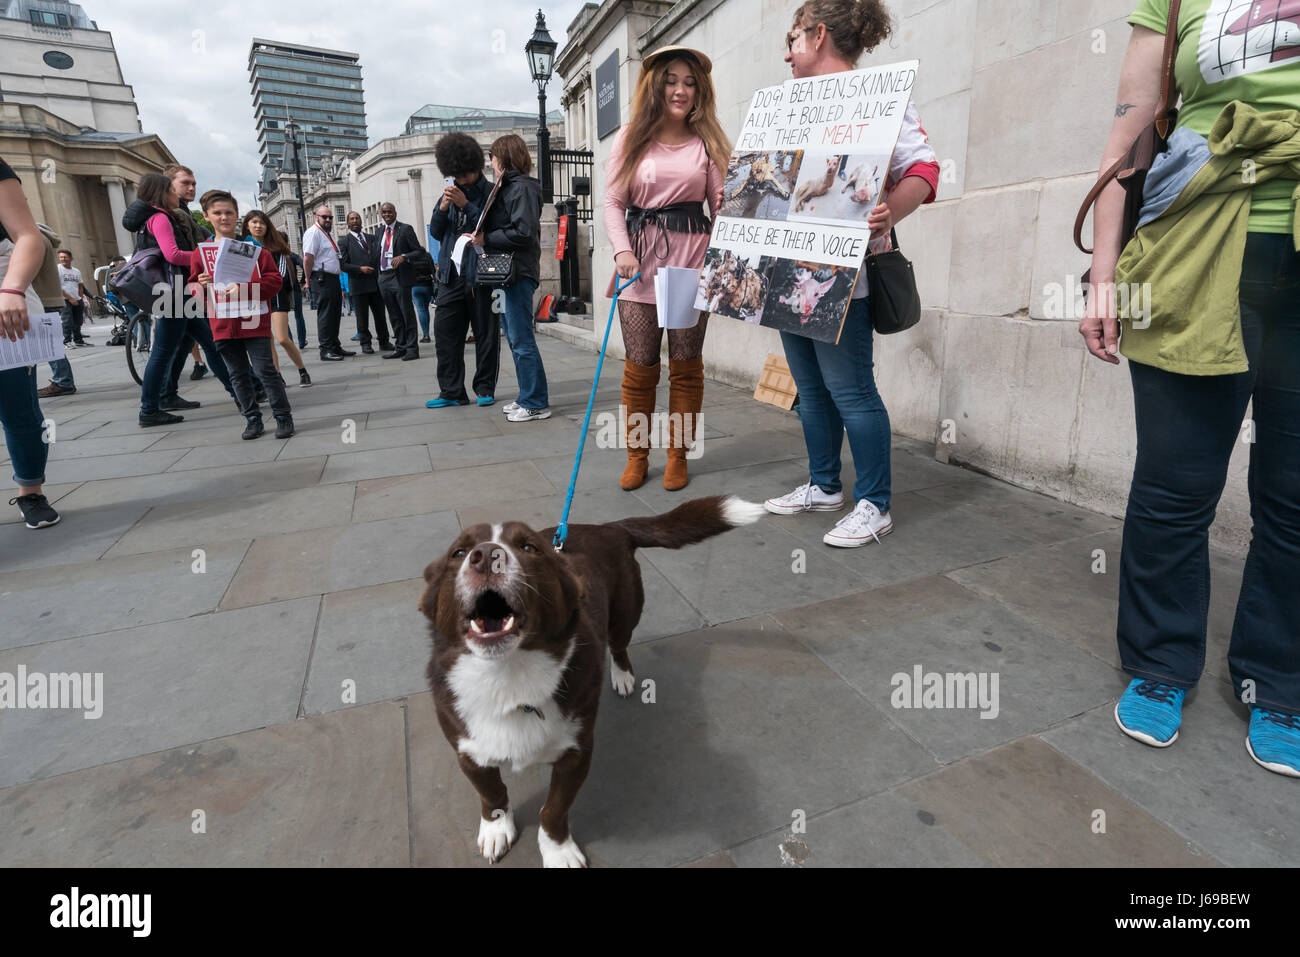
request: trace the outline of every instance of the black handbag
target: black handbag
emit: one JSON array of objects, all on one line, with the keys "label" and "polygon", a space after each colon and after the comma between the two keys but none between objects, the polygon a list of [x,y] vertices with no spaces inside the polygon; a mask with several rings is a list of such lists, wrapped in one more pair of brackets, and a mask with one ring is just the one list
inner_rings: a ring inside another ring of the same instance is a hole
[{"label": "black handbag", "polygon": [[476,263],[475,285],[486,287],[510,287],[516,280],[516,265],[513,252],[485,251],[479,253]]},{"label": "black handbag", "polygon": [[[492,288],[502,288],[512,286],[516,280],[516,265],[512,251],[490,251],[484,248],[478,251],[474,285]],[[499,179],[494,186],[485,204],[475,229],[476,234],[484,231],[488,213],[495,201],[503,183]]]},{"label": "black handbag", "polygon": [[868,283],[870,316],[874,330],[882,335],[901,332],[917,324],[921,316],[921,301],[911,262],[902,255],[896,234],[891,228],[891,251],[866,256],[865,265]]}]

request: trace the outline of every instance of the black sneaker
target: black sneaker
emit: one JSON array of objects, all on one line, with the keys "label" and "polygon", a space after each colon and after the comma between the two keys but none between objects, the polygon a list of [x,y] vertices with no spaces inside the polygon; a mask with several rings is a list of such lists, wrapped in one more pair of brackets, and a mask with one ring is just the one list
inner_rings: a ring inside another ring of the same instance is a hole
[{"label": "black sneaker", "polygon": [[298,369],[300,377],[300,387],[309,387],[313,384],[310,376],[305,368]]},{"label": "black sneaker", "polygon": [[280,439],[285,439],[295,435],[295,428],[293,420],[291,416],[285,416],[276,418],[277,425],[275,433],[275,438]]},{"label": "black sneaker", "polygon": [[263,423],[260,418],[249,419],[241,437],[246,440],[254,439],[262,435],[265,432]]},{"label": "black sneaker", "polygon": [[52,526],[60,521],[60,515],[52,508],[44,495],[37,493],[31,493],[10,500],[9,505],[17,504],[26,522],[27,528],[36,529]]},{"label": "black sneaker", "polygon": [[140,413],[138,420],[140,427],[147,427],[176,424],[184,421],[183,416],[175,415],[168,412],[159,410],[151,413]]},{"label": "black sneaker", "polygon": [[177,396],[176,397],[161,400],[159,404],[160,409],[166,411],[191,409],[195,409],[201,407],[201,402],[190,400]]},{"label": "black sneaker", "polygon": [[190,380],[200,380],[208,372],[208,368],[203,363],[196,362],[190,376]]}]

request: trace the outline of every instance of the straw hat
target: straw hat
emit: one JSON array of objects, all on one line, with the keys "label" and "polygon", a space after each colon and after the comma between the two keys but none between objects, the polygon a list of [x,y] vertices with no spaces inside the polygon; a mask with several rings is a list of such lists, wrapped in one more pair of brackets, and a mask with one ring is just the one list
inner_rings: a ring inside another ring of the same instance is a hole
[{"label": "straw hat", "polygon": [[698,62],[706,74],[710,74],[712,69],[711,59],[701,51],[689,47],[678,45],[672,45],[659,48],[642,58],[642,70],[651,69],[659,59],[671,59],[678,55],[693,59]]}]

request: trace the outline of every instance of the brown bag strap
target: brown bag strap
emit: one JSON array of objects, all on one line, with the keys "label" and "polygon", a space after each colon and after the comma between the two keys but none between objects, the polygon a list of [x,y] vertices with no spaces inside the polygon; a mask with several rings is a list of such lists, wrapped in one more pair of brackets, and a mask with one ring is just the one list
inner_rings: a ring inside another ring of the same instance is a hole
[{"label": "brown bag strap", "polygon": [[[1177,48],[1177,31],[1181,0],[1171,0],[1167,19],[1162,58],[1162,72],[1159,110],[1154,120],[1157,131],[1162,139],[1168,139],[1177,89],[1174,73]],[[1074,227],[1074,243],[1079,250],[1090,256],[1094,250],[1084,247],[1082,240],[1082,230],[1088,214],[1104,189],[1122,172],[1127,153],[1103,172],[1086,196],[1076,216]]]}]

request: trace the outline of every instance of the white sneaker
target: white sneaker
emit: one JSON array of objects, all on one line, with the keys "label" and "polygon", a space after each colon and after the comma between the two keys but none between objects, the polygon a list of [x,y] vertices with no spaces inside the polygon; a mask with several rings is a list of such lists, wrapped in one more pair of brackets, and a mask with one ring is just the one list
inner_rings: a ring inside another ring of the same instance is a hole
[{"label": "white sneaker", "polygon": [[865,499],[858,502],[853,511],[838,522],[823,538],[825,544],[846,548],[858,547],[880,541],[880,537],[892,531],[892,519],[890,515],[882,515],[874,504]]},{"label": "white sneaker", "polygon": [[549,408],[535,409],[529,409],[518,406],[515,410],[507,415],[508,421],[517,422],[534,421],[549,418],[551,415]]},{"label": "white sneaker", "polygon": [[503,414],[509,415],[522,407],[520,407],[517,401],[513,401],[503,406],[501,410]]},{"label": "white sneaker", "polygon": [[842,492],[826,493],[816,484],[805,484],[784,496],[767,500],[764,505],[768,511],[777,514],[790,515],[809,510],[820,511],[830,511],[842,509],[844,502]]}]

